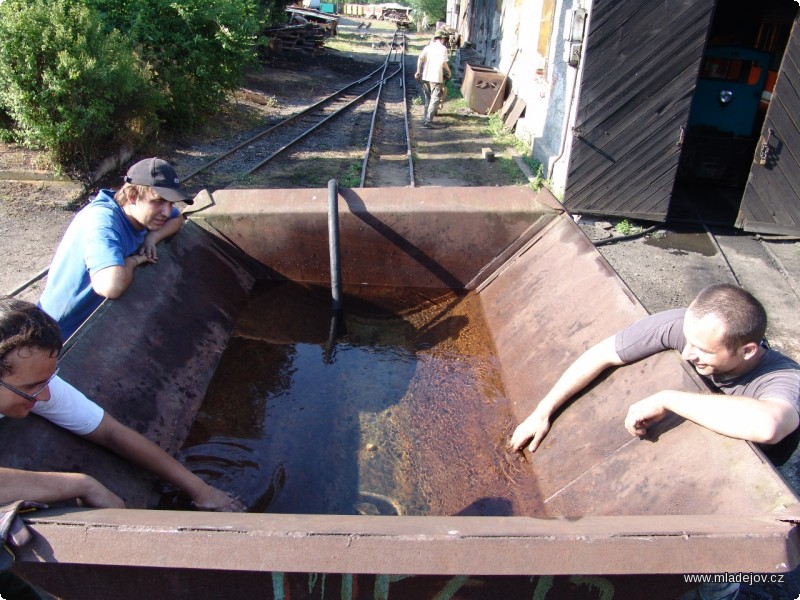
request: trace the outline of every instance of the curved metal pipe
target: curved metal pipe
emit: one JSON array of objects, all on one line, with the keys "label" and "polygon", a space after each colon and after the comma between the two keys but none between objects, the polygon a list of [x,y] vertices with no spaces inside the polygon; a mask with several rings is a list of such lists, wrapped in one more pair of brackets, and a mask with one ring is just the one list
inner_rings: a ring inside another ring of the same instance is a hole
[{"label": "curved metal pipe", "polygon": [[628,240],[636,239],[653,232],[662,227],[659,225],[654,225],[635,233],[618,236],[613,236],[609,238],[598,240],[593,242],[593,246],[597,247]]},{"label": "curved metal pipe", "polygon": [[331,271],[331,287],[334,312],[341,311],[342,304],[341,295],[341,279],[339,241],[338,204],[338,184],[336,179],[331,179],[328,183],[328,217],[329,247]]}]

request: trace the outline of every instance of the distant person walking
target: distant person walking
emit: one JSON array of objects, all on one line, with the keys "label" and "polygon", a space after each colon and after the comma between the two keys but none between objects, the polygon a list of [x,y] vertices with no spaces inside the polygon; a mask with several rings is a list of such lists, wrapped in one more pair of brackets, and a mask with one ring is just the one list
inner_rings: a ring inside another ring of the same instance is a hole
[{"label": "distant person walking", "polygon": [[443,42],[445,35],[441,30],[437,30],[431,43],[424,48],[418,58],[415,78],[421,81],[425,102],[423,126],[428,128],[432,127],[432,122],[438,112],[443,95],[444,85],[452,76],[448,63],[448,51]]}]

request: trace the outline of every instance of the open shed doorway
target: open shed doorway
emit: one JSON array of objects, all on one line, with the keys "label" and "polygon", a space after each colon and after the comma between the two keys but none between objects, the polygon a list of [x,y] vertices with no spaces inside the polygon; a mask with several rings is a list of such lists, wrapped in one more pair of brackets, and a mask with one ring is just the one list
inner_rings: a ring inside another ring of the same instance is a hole
[{"label": "open shed doorway", "polygon": [[689,119],[684,131],[680,161],[667,219],[671,221],[701,221],[710,224],[734,227],[776,81],[798,11],[798,3],[794,0],[763,0],[757,3],[747,3],[718,0],[709,32],[692,101]]}]

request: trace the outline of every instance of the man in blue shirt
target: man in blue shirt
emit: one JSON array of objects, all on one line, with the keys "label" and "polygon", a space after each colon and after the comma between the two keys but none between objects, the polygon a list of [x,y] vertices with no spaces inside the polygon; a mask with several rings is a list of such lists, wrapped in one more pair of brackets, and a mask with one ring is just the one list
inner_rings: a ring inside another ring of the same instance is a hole
[{"label": "man in blue shirt", "polygon": [[179,180],[173,167],[165,161],[157,158],[149,158],[138,162],[129,169],[123,187],[114,194],[111,190],[101,190],[92,202],[78,213],[68,228],[57,249],[49,270],[47,284],[38,305],[58,322],[64,340],[71,336],[93,311],[107,298],[115,299],[121,296],[133,281],[134,270],[143,263],[157,263],[156,246],[158,242],[175,234],[183,223],[176,202],[194,203],[192,199],[181,189]]}]

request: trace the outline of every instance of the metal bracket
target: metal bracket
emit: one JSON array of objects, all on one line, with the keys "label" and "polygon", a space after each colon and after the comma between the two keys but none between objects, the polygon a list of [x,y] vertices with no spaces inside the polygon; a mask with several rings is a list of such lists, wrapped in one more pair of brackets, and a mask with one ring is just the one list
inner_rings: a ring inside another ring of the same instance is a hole
[{"label": "metal bracket", "polygon": [[771,149],[769,143],[774,132],[773,128],[768,128],[767,133],[766,139],[763,139],[762,143],[759,149],[757,160],[759,165],[764,166],[768,161],[770,157]]}]

